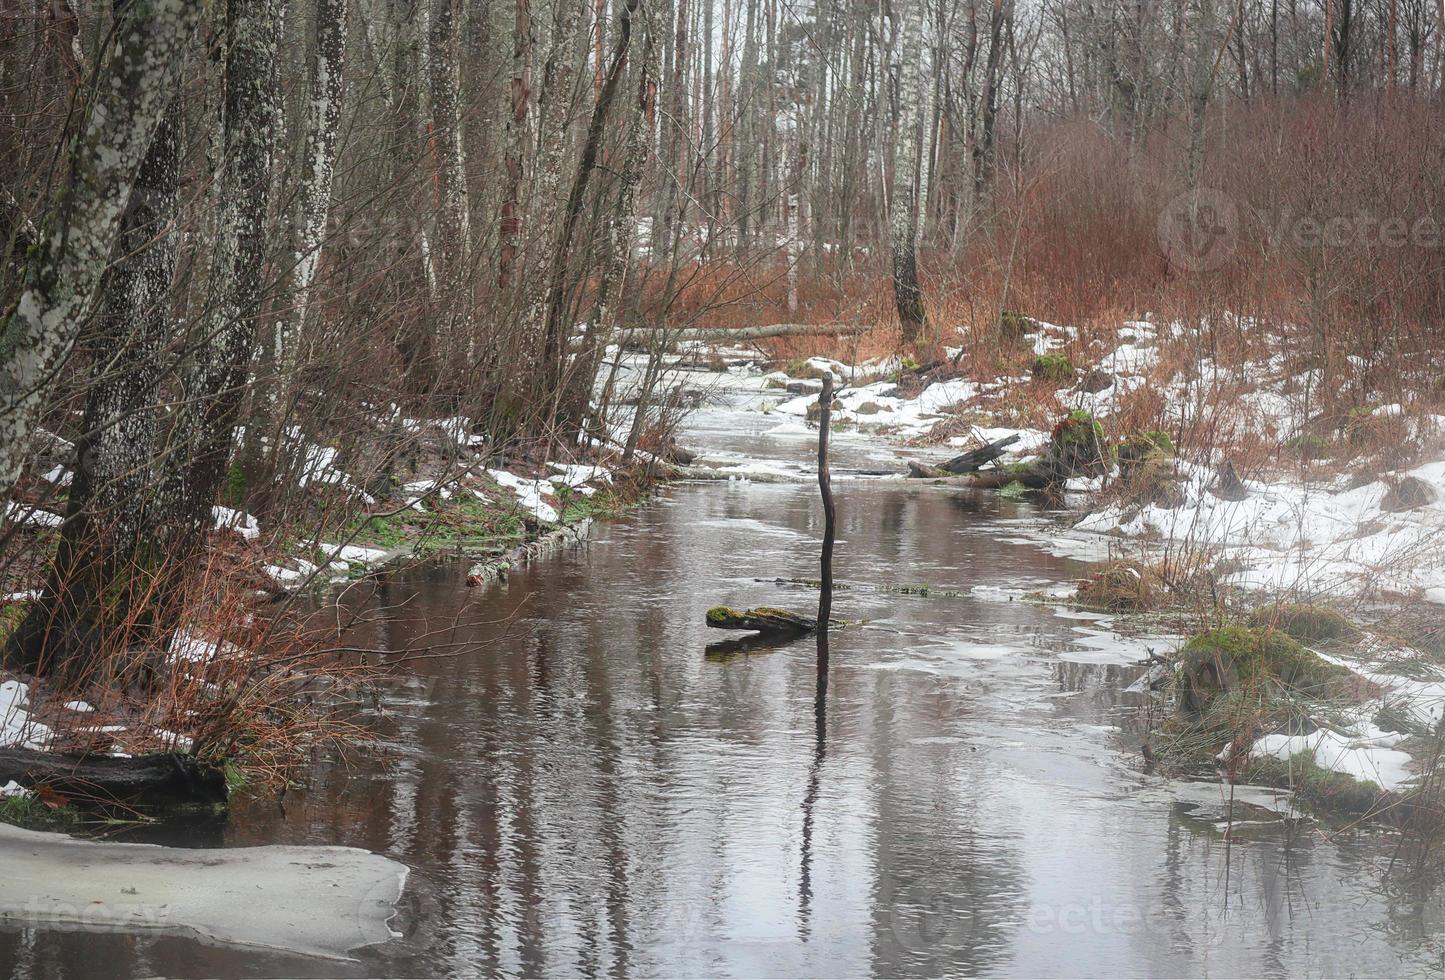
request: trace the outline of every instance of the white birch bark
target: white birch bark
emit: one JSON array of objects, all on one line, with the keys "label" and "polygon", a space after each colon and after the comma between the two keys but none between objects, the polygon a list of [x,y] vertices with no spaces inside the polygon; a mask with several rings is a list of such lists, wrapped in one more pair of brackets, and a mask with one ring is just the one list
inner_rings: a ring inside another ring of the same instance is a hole
[{"label": "white birch bark", "polygon": [[917,280],[917,252],[920,238],[922,197],[926,178],[924,168],[927,155],[924,149],[927,110],[923,93],[923,0],[895,0],[895,16],[901,18],[898,41],[894,53],[893,71],[897,102],[895,117],[899,123],[895,140],[890,221],[895,295],[905,344],[914,344],[927,329],[927,321]]},{"label": "white birch bark", "polygon": [[[429,139],[435,170],[435,189],[438,219],[436,262],[444,271],[464,266],[472,244],[466,182],[466,158],[460,118],[460,74],[455,49],[456,20],[453,0],[424,0],[423,69],[430,108]],[[437,277],[447,281],[449,274]]]},{"label": "white birch bark", "polygon": [[108,263],[136,173],[173,91],[198,15],[198,5],[188,0],[132,0],[117,24],[113,50],[100,76],[93,100],[70,148],[66,180],[50,210],[33,253],[19,300],[0,330],[0,485],[7,493],[21,472],[28,450],[31,431],[49,382],[69,353],[85,319]]},{"label": "white birch bark", "polygon": [[217,193],[219,216],[204,319],[186,386],[187,398],[178,420],[174,440],[182,454],[174,473],[161,490],[162,508],[169,515],[181,554],[210,523],[210,511],[225,475],[232,448],[234,424],[244,397],[250,363],[254,353],[261,308],[273,163],[273,140],[279,121],[279,95],[276,83],[276,59],[286,0],[229,0],[226,19],[225,94],[222,143],[224,155]]},{"label": "white birch bark", "polygon": [[296,240],[293,262],[293,300],[291,313],[278,324],[274,363],[281,382],[272,388],[273,396],[293,378],[299,359],[297,345],[311,313],[314,287],[321,260],[334,180],[340,117],[344,96],[344,66],[349,0],[316,0],[315,46],[308,68],[308,95],[305,114],[300,184],[295,214]]},{"label": "white birch bark", "polygon": [[160,388],[166,344],[171,335],[170,299],[176,252],[175,218],[178,186],[179,112],[174,104],[166,111],[136,176],[115,247],[115,261],[105,280],[94,340],[95,351],[66,514],[44,593],[9,640],[7,658],[20,669],[37,675],[61,671],[73,682],[113,679],[90,677],[94,667],[109,662],[106,653],[127,648],[146,620],[136,609],[146,601],[153,572],[165,557],[151,546],[149,501],[160,425]]}]

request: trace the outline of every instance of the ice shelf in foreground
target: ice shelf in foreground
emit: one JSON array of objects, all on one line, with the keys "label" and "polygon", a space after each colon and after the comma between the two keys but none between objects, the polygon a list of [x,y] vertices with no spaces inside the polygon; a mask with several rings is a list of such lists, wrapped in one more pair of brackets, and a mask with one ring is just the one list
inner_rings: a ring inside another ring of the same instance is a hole
[{"label": "ice shelf in foreground", "polygon": [[407,866],[371,852],[347,847],[274,846],[228,849],[185,849],[143,844],[98,843],[0,825],[0,923],[20,923],[31,927],[190,936],[207,942],[254,947],[332,958],[346,958],[349,951],[397,937],[388,926],[406,881]]}]

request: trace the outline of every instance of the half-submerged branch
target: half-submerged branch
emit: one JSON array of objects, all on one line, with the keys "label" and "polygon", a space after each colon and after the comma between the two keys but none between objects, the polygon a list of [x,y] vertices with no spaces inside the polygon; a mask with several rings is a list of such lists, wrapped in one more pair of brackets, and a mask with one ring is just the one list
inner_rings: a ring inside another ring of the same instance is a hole
[{"label": "half-submerged branch", "polygon": [[832,563],[835,541],[836,508],[831,488],[828,456],[831,409],[834,392],[834,381],[830,371],[823,376],[823,388],[820,394],[818,469],[818,481],[824,510],[825,526],[820,566],[820,592],[817,621],[823,632],[827,631],[831,611],[833,584]]},{"label": "half-submerged branch", "polygon": [[[825,529],[822,553],[818,616],[814,619],[781,609],[768,607],[740,610],[720,605],[707,611],[707,627],[726,630],[750,631],[758,635],[739,642],[710,645],[708,653],[715,656],[741,652],[757,647],[790,640],[812,633],[827,635],[832,598],[832,561],[835,539],[836,512],[830,484],[828,461],[828,442],[834,382],[831,374],[825,374],[820,395],[821,414],[818,459],[818,479],[824,507]],[[826,663],[826,641],[820,644],[820,664]]]}]

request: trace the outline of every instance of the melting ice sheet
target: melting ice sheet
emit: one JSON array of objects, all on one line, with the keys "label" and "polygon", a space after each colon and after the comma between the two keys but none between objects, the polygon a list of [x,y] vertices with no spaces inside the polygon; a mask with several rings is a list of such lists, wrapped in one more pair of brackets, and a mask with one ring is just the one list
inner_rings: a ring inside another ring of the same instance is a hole
[{"label": "melting ice sheet", "polygon": [[0,825],[0,920],[46,927],[114,932],[148,932],[193,937],[215,943],[262,948],[343,960],[351,950],[397,938],[389,926],[408,874],[407,866],[368,851],[349,847],[279,846],[227,849],[181,849],[144,844],[98,843]]}]

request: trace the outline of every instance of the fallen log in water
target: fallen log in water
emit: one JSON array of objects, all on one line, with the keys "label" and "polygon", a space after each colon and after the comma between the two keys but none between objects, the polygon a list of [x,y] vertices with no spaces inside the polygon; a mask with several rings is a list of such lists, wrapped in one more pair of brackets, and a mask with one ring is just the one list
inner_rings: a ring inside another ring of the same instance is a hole
[{"label": "fallen log in water", "polygon": [[481,560],[473,564],[468,573],[466,584],[469,589],[503,580],[513,568],[557,553],[565,549],[579,546],[587,540],[593,522],[589,517],[571,525],[560,525],[535,540],[518,545],[498,556]]},{"label": "fallen log in water", "polygon": [[783,337],[816,336],[845,336],[861,334],[873,329],[872,324],[773,324],[747,327],[708,327],[669,329],[634,329],[619,332],[619,341],[625,345],[647,345],[657,339],[670,344],[685,343],[728,344]]},{"label": "fallen log in water", "polygon": [[800,636],[817,630],[817,620],[780,609],[765,607],[746,610],[738,610],[720,605],[708,610],[706,617],[707,627],[728,630],[753,631],[763,634],[778,636]]},{"label": "fallen log in water", "polygon": [[32,791],[47,791],[72,802],[99,806],[116,805],[139,807],[213,806],[225,804],[229,794],[222,769],[188,755],[164,753],[133,757],[98,755],[85,756],[37,751],[23,748],[0,748],[0,786],[12,781]]},{"label": "fallen log in water", "polygon": [[1002,457],[1008,448],[1019,441],[1020,437],[1017,433],[1010,436],[987,443],[983,446],[959,455],[936,465],[914,461],[908,462],[909,478],[930,479],[971,474]]},{"label": "fallen log in water", "polygon": [[1016,433],[1005,438],[988,443],[977,449],[964,453],[938,465],[938,470],[955,475],[962,475],[974,472],[1002,457],[1008,447],[1018,442],[1021,437]]}]

